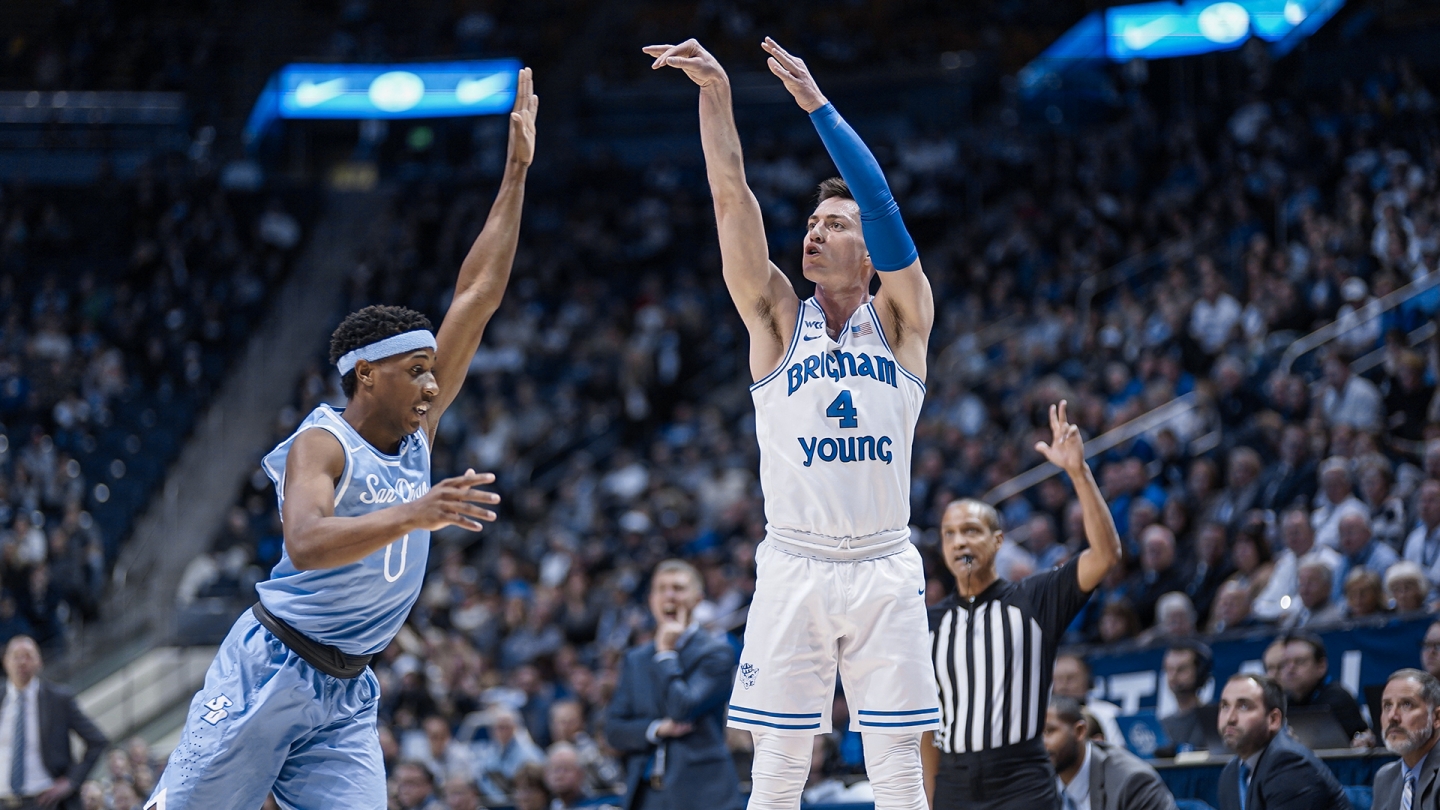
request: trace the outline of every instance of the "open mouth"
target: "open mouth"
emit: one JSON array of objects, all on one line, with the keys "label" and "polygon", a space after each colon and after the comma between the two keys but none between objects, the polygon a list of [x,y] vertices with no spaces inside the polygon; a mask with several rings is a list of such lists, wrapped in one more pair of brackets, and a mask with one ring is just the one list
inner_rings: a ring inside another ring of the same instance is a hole
[{"label": "open mouth", "polygon": [[806,248],[805,255],[810,256],[818,256],[821,252],[819,248],[814,246],[810,246]]},{"label": "open mouth", "polygon": [[421,419],[426,418],[429,408],[429,403],[423,403],[412,409]]}]

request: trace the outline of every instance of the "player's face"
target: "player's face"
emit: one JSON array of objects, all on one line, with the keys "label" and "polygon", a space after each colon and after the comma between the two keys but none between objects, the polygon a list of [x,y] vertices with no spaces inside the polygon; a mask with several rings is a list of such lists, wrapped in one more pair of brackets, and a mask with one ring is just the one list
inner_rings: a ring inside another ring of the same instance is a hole
[{"label": "player's face", "polygon": [[851,286],[868,282],[873,268],[870,264],[863,236],[858,205],[853,201],[840,198],[830,198],[821,202],[810,217],[803,246],[802,271],[806,278],[820,285]]},{"label": "player's face", "polygon": [[423,425],[433,401],[439,395],[439,387],[433,372],[435,353],[428,348],[408,354],[384,359],[372,364],[362,374],[357,363],[358,383],[367,387],[381,406],[381,412],[392,417],[396,431],[403,435],[413,434]]},{"label": "player's face", "polygon": [[995,558],[1003,538],[1002,532],[991,528],[987,515],[978,505],[969,503],[956,503],[947,508],[942,518],[941,530],[945,564],[957,578],[993,569]]},{"label": "player's face", "polygon": [[1422,643],[1422,653],[1421,657],[1423,668],[1433,675],[1440,673],[1440,623],[1434,623],[1428,629]]}]

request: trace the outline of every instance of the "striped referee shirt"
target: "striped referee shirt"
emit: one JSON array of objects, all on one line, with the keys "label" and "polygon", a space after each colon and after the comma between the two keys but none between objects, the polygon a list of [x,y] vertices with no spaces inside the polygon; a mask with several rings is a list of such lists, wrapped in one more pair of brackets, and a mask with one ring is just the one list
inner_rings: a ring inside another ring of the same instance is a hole
[{"label": "striped referee shirt", "polygon": [[942,713],[934,744],[945,753],[978,752],[1031,740],[1041,735],[1052,680],[1054,660],[1061,636],[1090,596],[1078,586],[1078,556],[1057,569],[1033,575],[1016,584],[999,579],[971,601],[952,595],[929,610],[933,660]]}]

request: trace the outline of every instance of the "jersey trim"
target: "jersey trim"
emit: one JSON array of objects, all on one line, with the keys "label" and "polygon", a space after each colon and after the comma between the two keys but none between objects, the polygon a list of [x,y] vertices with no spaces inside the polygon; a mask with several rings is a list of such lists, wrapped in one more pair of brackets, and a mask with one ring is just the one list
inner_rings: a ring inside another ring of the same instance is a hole
[{"label": "jersey trim", "polygon": [[885,348],[889,351],[897,367],[901,373],[919,386],[923,393],[927,391],[925,383],[917,376],[904,367],[891,347],[885,334],[883,324],[878,317],[878,312],[874,309],[873,299],[865,304],[870,310],[876,327],[876,332]]},{"label": "jersey trim", "polygon": [[794,333],[786,353],[775,369],[769,374],[749,387],[751,392],[755,391],[777,377],[787,366],[801,338],[801,328],[806,306],[809,301],[801,301],[798,305]]},{"label": "jersey trim", "polygon": [[[332,435],[340,445],[345,457],[345,461],[341,477],[341,483],[334,496],[334,506],[338,506],[347,489],[351,478],[352,460],[352,451],[341,434],[334,427],[317,422],[296,434],[291,441],[290,450],[301,434],[310,430],[322,430]],[[268,459],[262,459],[262,466],[270,477],[276,482],[278,501],[283,516],[284,487],[289,464],[277,475]],[[287,463],[289,450],[286,451]]]}]

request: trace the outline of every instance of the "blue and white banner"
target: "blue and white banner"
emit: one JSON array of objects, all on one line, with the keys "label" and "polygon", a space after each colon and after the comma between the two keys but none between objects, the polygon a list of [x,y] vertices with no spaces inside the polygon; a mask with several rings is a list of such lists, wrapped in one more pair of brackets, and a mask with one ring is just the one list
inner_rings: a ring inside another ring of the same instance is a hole
[{"label": "blue and white banner", "polygon": [[[1325,643],[1329,665],[1329,678],[1338,681],[1365,706],[1364,686],[1384,683],[1395,670],[1408,667],[1420,668],[1421,643],[1432,618],[1395,620],[1381,626],[1349,627],[1318,633]],[[1123,714],[1132,714],[1142,709],[1152,709],[1162,717],[1175,711],[1174,699],[1166,684],[1162,663],[1164,647],[1140,651],[1112,654],[1097,653],[1087,656],[1095,675],[1092,694],[1118,704]],[[1265,648],[1274,640],[1275,633],[1219,642],[1212,645],[1214,655],[1213,679],[1201,693],[1202,703],[1216,700],[1220,686],[1235,672],[1263,672],[1262,656]]]}]

